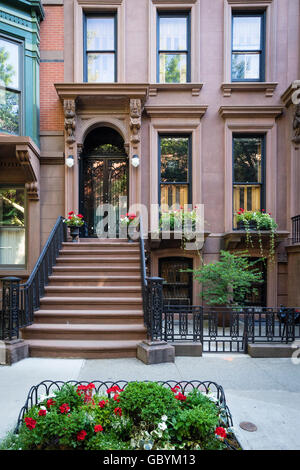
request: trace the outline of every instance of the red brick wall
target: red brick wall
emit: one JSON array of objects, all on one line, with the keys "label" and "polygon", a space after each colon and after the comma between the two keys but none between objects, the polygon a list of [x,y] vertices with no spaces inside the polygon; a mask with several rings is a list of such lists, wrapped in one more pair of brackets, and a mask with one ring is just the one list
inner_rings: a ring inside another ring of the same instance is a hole
[{"label": "red brick wall", "polygon": [[[64,120],[62,103],[59,99],[54,86],[55,83],[62,83],[64,80],[64,62],[46,61],[42,60],[40,66],[40,131],[55,131],[64,129]],[[64,51],[64,11],[63,6],[45,6],[45,18],[41,25],[41,38],[40,45],[41,55],[43,51]]]}]

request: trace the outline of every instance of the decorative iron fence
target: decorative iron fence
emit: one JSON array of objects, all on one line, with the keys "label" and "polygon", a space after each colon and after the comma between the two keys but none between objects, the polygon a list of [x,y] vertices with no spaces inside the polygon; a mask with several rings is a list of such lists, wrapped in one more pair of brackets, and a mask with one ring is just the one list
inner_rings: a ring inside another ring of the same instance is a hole
[{"label": "decorative iron fence", "polygon": [[31,274],[26,283],[21,284],[21,279],[13,277],[2,278],[2,309],[0,313],[0,340],[11,340],[19,337],[19,329],[32,324],[34,319],[34,312],[40,307],[40,299],[43,295],[45,286],[48,282],[48,279],[51,274],[62,244],[66,239],[66,227],[63,222],[64,218],[60,216],[57,220],[39,257]]},{"label": "decorative iron fence", "polygon": [[292,243],[295,244],[300,243],[300,215],[299,215],[292,218]]}]

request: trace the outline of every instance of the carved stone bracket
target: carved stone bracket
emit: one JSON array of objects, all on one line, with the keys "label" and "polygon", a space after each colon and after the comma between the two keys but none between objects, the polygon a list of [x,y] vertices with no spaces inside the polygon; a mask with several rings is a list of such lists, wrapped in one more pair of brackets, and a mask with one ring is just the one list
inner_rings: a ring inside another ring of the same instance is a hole
[{"label": "carved stone bracket", "polygon": [[132,144],[133,148],[137,148],[140,141],[141,118],[142,105],[140,99],[130,99],[130,127],[131,135],[130,140]]},{"label": "carved stone bracket", "polygon": [[297,105],[296,106],[295,113],[293,123],[293,136],[292,141],[296,144],[300,144],[300,104],[299,104]]},{"label": "carved stone bracket", "polygon": [[65,135],[66,145],[72,148],[72,143],[73,145],[76,140],[75,136],[76,122],[75,100],[71,99],[68,99],[64,100],[64,105],[65,127]]},{"label": "carved stone bracket", "polygon": [[18,161],[23,169],[24,170],[26,179],[31,180],[29,181],[34,181],[36,180],[36,176],[30,160],[30,154],[28,150],[18,150],[17,148],[16,152],[16,156]]},{"label": "carved stone bracket", "polygon": [[25,186],[27,193],[28,199],[33,200],[39,200],[39,186],[37,182],[29,182],[31,183],[26,183]]}]

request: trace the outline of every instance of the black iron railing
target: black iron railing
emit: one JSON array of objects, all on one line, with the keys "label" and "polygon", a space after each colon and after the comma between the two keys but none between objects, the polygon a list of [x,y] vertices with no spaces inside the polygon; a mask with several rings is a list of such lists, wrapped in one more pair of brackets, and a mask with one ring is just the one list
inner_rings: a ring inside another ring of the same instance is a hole
[{"label": "black iron railing", "polygon": [[299,215],[292,218],[292,243],[295,244],[300,243],[300,215]]},{"label": "black iron railing", "polygon": [[64,218],[59,216],[47,240],[31,274],[25,283],[21,285],[21,279],[12,277],[7,277],[2,279],[2,306],[0,324],[0,340],[11,340],[19,337],[19,329],[32,324],[34,320],[34,312],[40,307],[40,299],[44,294],[45,285],[47,284],[60,249],[63,243],[66,239],[66,226],[64,223]]},{"label": "black iron railing", "polygon": [[163,279],[158,277],[148,277],[146,273],[146,266],[145,249],[143,228],[142,215],[139,216],[140,244],[141,276],[143,301],[144,323],[147,329],[147,335],[149,340],[153,341],[162,339],[162,322],[163,300],[163,292],[162,287],[163,283]]},{"label": "black iron railing", "polygon": [[214,308],[210,307],[178,305],[172,306],[164,304],[162,315],[162,339],[172,342],[181,341],[197,342],[202,343],[204,352],[247,352],[248,344],[272,342],[290,344],[300,338],[300,308],[288,308],[284,307],[276,308],[253,307],[237,308]]}]

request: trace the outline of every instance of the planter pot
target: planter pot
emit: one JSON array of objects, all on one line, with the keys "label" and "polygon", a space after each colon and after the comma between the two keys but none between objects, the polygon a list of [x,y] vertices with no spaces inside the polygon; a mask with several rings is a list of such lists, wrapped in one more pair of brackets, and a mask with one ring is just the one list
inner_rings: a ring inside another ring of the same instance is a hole
[{"label": "planter pot", "polygon": [[237,221],[237,229],[240,230],[257,230],[257,225],[255,221],[250,221],[249,224],[245,224],[243,221],[239,221],[238,223]]},{"label": "planter pot", "polygon": [[73,243],[78,243],[79,233],[79,227],[75,227],[69,226],[70,234]]}]

